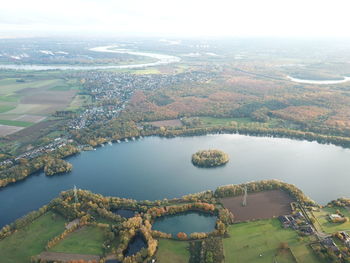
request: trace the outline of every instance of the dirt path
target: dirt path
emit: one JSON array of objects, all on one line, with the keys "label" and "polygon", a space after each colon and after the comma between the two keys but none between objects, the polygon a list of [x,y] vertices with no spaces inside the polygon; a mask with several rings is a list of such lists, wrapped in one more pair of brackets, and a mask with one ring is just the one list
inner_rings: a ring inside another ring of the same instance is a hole
[{"label": "dirt path", "polygon": [[67,262],[75,260],[94,261],[98,262],[100,259],[100,257],[95,255],[74,254],[65,253],[53,252],[52,252],[42,252],[39,256],[41,260],[52,261],[60,261]]}]

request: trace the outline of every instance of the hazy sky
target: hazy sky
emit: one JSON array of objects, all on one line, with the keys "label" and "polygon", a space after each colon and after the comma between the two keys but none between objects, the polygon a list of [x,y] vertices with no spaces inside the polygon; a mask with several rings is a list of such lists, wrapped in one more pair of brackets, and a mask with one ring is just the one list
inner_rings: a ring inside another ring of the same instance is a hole
[{"label": "hazy sky", "polygon": [[83,34],[90,33],[109,33],[126,35],[172,36],[339,36],[350,37],[349,27],[350,23],[350,0],[218,0],[214,1],[200,0],[61,0],[8,0],[1,3],[0,12],[0,33],[2,37],[13,35],[42,35],[47,33],[78,32]]}]

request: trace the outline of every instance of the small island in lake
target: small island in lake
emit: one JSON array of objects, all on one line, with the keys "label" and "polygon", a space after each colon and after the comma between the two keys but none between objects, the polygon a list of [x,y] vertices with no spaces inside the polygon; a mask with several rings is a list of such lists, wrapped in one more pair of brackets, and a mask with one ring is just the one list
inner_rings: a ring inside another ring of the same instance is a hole
[{"label": "small island in lake", "polygon": [[229,156],[225,152],[218,150],[212,149],[214,150],[201,150],[192,155],[192,162],[195,166],[202,167],[207,167],[205,168],[221,166],[225,164],[229,161]]}]

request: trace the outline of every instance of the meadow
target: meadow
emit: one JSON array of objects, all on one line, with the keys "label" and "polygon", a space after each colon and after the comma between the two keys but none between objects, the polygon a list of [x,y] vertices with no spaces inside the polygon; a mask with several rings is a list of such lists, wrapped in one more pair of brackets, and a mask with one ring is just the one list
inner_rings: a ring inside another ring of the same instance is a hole
[{"label": "meadow", "polygon": [[[294,230],[282,228],[278,219],[270,219],[266,220],[261,220],[252,222],[240,223],[230,226],[228,230],[230,237],[223,240],[225,257],[225,262],[229,263],[248,262],[264,263],[281,262],[317,263],[321,262],[313,253],[311,249],[307,246],[308,239],[302,240]],[[286,246],[288,249],[282,249],[281,246]]]},{"label": "meadow", "polygon": [[188,248],[188,242],[178,241],[174,240],[160,239],[158,243],[157,257],[159,262],[176,263],[187,263],[189,259],[190,255]]},{"label": "meadow", "polygon": [[41,216],[30,224],[19,230],[10,236],[0,241],[1,261],[3,263],[25,262],[29,262],[31,257],[36,255],[40,253],[44,250],[46,245],[49,240],[56,236],[64,231],[64,227],[65,221],[61,216],[52,212],[48,212]]},{"label": "meadow", "polygon": [[102,246],[104,241],[104,229],[94,226],[86,226],[68,235],[65,239],[61,240],[58,244],[53,247],[50,251],[55,252],[81,254],[86,254],[101,255],[103,252]]}]

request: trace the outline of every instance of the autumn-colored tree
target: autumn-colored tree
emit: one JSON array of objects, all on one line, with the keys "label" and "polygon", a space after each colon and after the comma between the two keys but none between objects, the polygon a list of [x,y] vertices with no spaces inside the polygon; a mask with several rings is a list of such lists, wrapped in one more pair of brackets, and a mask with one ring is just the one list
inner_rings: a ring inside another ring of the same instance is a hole
[{"label": "autumn-colored tree", "polygon": [[194,232],[190,234],[190,238],[193,239],[203,239],[208,237],[208,234],[207,233],[199,232]]},{"label": "autumn-colored tree", "polygon": [[130,218],[126,221],[123,223],[123,227],[128,228],[136,227],[140,227],[142,223],[142,218],[140,216],[136,216],[131,218]]},{"label": "autumn-colored tree", "polygon": [[188,239],[187,234],[183,232],[179,232],[177,235],[177,238],[181,240],[187,240]]},{"label": "autumn-colored tree", "polygon": [[80,226],[83,226],[87,224],[89,220],[90,216],[86,215],[85,215],[81,217],[79,222]]},{"label": "autumn-colored tree", "polygon": [[216,226],[217,229],[219,234],[224,235],[226,231],[226,227],[224,223],[222,221],[218,220]]}]

